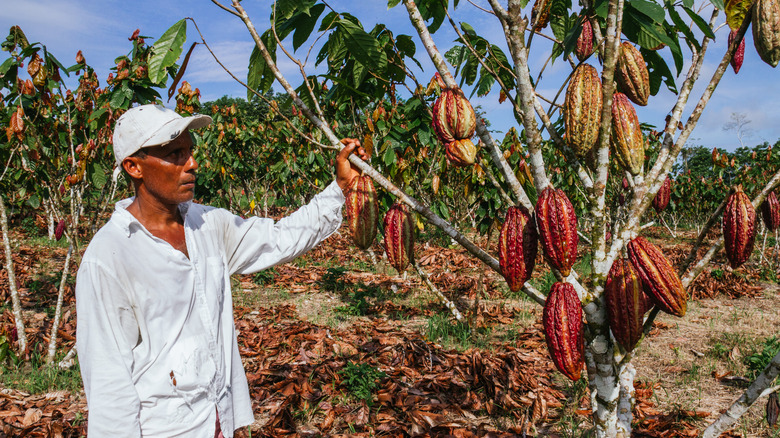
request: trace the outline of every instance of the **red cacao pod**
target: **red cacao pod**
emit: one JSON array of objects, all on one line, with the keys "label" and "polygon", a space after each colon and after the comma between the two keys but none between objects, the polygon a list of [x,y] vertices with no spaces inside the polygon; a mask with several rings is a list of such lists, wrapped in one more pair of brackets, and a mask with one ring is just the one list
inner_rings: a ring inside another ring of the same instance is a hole
[{"label": "red cacao pod", "polygon": [[680,278],[670,262],[659,248],[640,236],[629,242],[627,246],[630,261],[639,274],[646,292],[659,309],[672,315],[680,317],[684,316],[687,310],[687,295],[682,285]]},{"label": "red cacao pod", "polygon": [[448,159],[455,167],[466,167],[474,164],[476,158],[477,148],[470,139],[466,138],[466,139],[455,140],[446,145],[445,152]]},{"label": "red cacao pod", "polygon": [[780,412],[780,402],[778,399],[778,395],[777,391],[769,395],[765,409],[766,413],[766,419],[769,425],[774,427],[777,422]]},{"label": "red cacao pod", "polygon": [[[736,49],[730,62],[735,74],[738,74],[739,70],[740,70],[744,60],[745,43],[745,39],[743,37],[739,43]],[[737,30],[731,30],[729,36],[728,40],[728,44],[730,47],[737,33]]]},{"label": "red cacao pod", "polygon": [[584,16],[582,22],[582,27],[581,32],[577,40],[577,43],[574,52],[579,61],[583,61],[589,57],[594,51],[594,32],[592,26],[588,17]]},{"label": "red cacao pod", "polygon": [[614,153],[614,156],[620,166],[634,175],[641,173],[644,162],[644,140],[642,136],[640,124],[633,106],[625,94],[617,92],[613,94],[612,109],[612,127],[610,137],[610,143]]},{"label": "red cacao pod", "polygon": [[377,232],[378,216],[377,194],[371,178],[367,175],[361,175],[353,179],[346,196],[346,214],[349,228],[352,234],[354,243],[361,249],[366,249],[371,246],[375,238]]},{"label": "red cacao pod", "polygon": [[652,203],[653,207],[657,213],[660,213],[667,208],[670,200],[671,190],[671,180],[668,174],[661,187],[654,198]]},{"label": "red cacao pod", "polygon": [[588,64],[580,64],[572,75],[566,92],[563,111],[565,130],[565,139],[568,146],[581,158],[586,157],[598,140],[599,128],[601,122],[602,86],[598,73],[594,67]]},{"label": "red cacao pod", "polygon": [[56,241],[59,241],[63,236],[65,230],[66,224],[65,220],[60,220],[56,226],[55,231],[55,237]]},{"label": "red cacao pod", "polygon": [[577,255],[578,236],[577,231],[577,218],[573,206],[563,191],[550,186],[542,191],[537,201],[535,208],[536,223],[544,254],[550,265],[559,270],[565,278],[569,275]]},{"label": "red cacao pod", "polygon": [[499,235],[499,262],[502,274],[506,280],[511,291],[515,292],[521,289],[524,283],[530,279],[534,267],[538,249],[538,237],[535,225],[527,210],[521,206],[513,206],[508,208],[506,216]]},{"label": "red cacao pod", "polygon": [[773,231],[780,227],[780,203],[774,191],[769,193],[769,194],[765,200],[761,205],[762,218],[767,229]]},{"label": "red cacao pod", "polygon": [[762,60],[773,67],[776,67],[780,61],[780,0],[756,0],[753,5],[752,12],[752,28],[754,44],[756,50]]},{"label": "red cacao pod", "polygon": [[735,191],[728,197],[723,213],[723,232],[726,254],[732,268],[737,268],[749,259],[753,249],[756,231],[756,212],[749,198],[743,191],[741,185],[736,187]]},{"label": "red cacao pod", "polygon": [[584,363],[584,344],[582,310],[580,301],[573,286],[569,283],[557,282],[552,286],[543,310],[543,324],[545,332],[545,337],[549,352],[558,370],[573,381],[579,380]]},{"label": "red cacao pod", "polygon": [[409,263],[413,263],[414,259],[413,249],[414,243],[414,233],[411,214],[410,216],[406,205],[399,203],[395,203],[388,211],[385,216],[383,221],[385,234],[384,242],[386,255],[391,265],[400,273],[404,271]]},{"label": "red cacao pod", "polygon": [[460,89],[445,89],[435,102],[432,109],[433,115],[433,127],[440,141],[446,145],[457,140],[470,138],[474,134],[476,126],[476,115],[471,105]]},{"label": "red cacao pod", "polygon": [[643,106],[647,105],[650,93],[650,89],[649,74],[646,63],[638,49],[628,42],[623,42],[620,47],[617,67],[615,72],[615,76],[619,89],[633,102],[638,105]]},{"label": "red cacao pod", "polygon": [[616,340],[627,351],[632,351],[642,336],[643,320],[645,309],[645,300],[642,283],[639,274],[628,259],[618,258],[614,262],[607,276],[605,286],[605,295],[609,325]]}]

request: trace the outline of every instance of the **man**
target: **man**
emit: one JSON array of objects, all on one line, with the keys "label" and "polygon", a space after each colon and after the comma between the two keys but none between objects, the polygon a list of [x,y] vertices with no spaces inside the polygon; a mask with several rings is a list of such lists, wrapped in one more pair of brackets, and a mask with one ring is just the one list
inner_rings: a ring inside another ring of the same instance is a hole
[{"label": "man", "polygon": [[233,320],[230,275],[236,273],[252,273],[292,259],[303,254],[339,228],[345,189],[358,173],[347,160],[354,150],[365,159],[365,153],[356,140],[346,139],[336,161],[336,180],[305,206],[281,221],[255,217],[245,220],[224,210],[203,206],[192,202],[198,165],[192,154],[193,142],[188,130],[210,125],[212,118],[202,115],[183,117],[159,105],[144,105],[128,110],[117,122],[113,138],[115,160],[133,181],[135,197],[119,201],[109,222],[92,239],[80,265],[76,287],[77,315],[77,348],[89,409],[88,433],[90,437],[198,437],[232,436],[235,429],[254,422],[244,370],[240,359]]}]

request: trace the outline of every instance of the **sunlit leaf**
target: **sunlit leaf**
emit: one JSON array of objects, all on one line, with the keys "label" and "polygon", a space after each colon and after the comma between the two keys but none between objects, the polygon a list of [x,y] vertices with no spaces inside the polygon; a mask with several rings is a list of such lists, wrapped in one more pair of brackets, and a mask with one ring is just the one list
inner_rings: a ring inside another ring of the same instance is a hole
[{"label": "sunlit leaf", "polygon": [[186,20],[182,19],[169,28],[152,46],[152,54],[148,63],[148,71],[149,79],[156,84],[161,84],[165,82],[167,69],[175,64],[183,50],[183,45],[186,40]]},{"label": "sunlit leaf", "polygon": [[733,30],[739,29],[745,17],[753,2],[752,0],[727,0],[725,4],[725,10],[727,22],[730,28]]}]

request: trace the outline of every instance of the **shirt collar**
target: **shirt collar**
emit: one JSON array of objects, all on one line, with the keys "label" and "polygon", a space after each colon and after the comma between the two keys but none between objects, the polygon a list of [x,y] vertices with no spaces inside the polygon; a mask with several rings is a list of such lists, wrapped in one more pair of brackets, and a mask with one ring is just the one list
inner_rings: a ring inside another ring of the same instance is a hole
[{"label": "shirt collar", "polygon": [[[135,198],[133,196],[116,202],[115,206],[115,210],[112,216],[111,221],[115,223],[128,237],[135,231],[139,229],[145,229],[140,223],[127,209]],[[188,201],[178,205],[179,210],[186,223],[186,217],[192,201]]]}]

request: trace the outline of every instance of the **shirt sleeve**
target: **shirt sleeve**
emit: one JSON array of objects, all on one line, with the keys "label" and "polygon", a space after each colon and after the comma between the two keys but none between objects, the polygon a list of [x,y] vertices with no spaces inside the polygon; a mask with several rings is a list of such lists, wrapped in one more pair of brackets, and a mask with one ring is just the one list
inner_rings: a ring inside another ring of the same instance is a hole
[{"label": "shirt sleeve", "polygon": [[225,241],[229,272],[245,274],[256,272],[293,259],[311,249],[338,229],[342,221],[341,208],[345,201],[344,193],[334,180],[327,188],[317,195],[307,204],[289,216],[275,222],[271,219],[255,217],[246,219],[230,215],[230,223],[226,224],[226,236]]},{"label": "shirt sleeve", "polygon": [[119,282],[106,268],[97,262],[83,261],[78,272],[76,286],[77,322],[77,352],[88,405],[88,437],[114,436],[131,437],[141,437],[140,420],[140,400],[132,380],[133,355],[132,348],[137,344],[139,335],[137,322],[130,302]]}]

